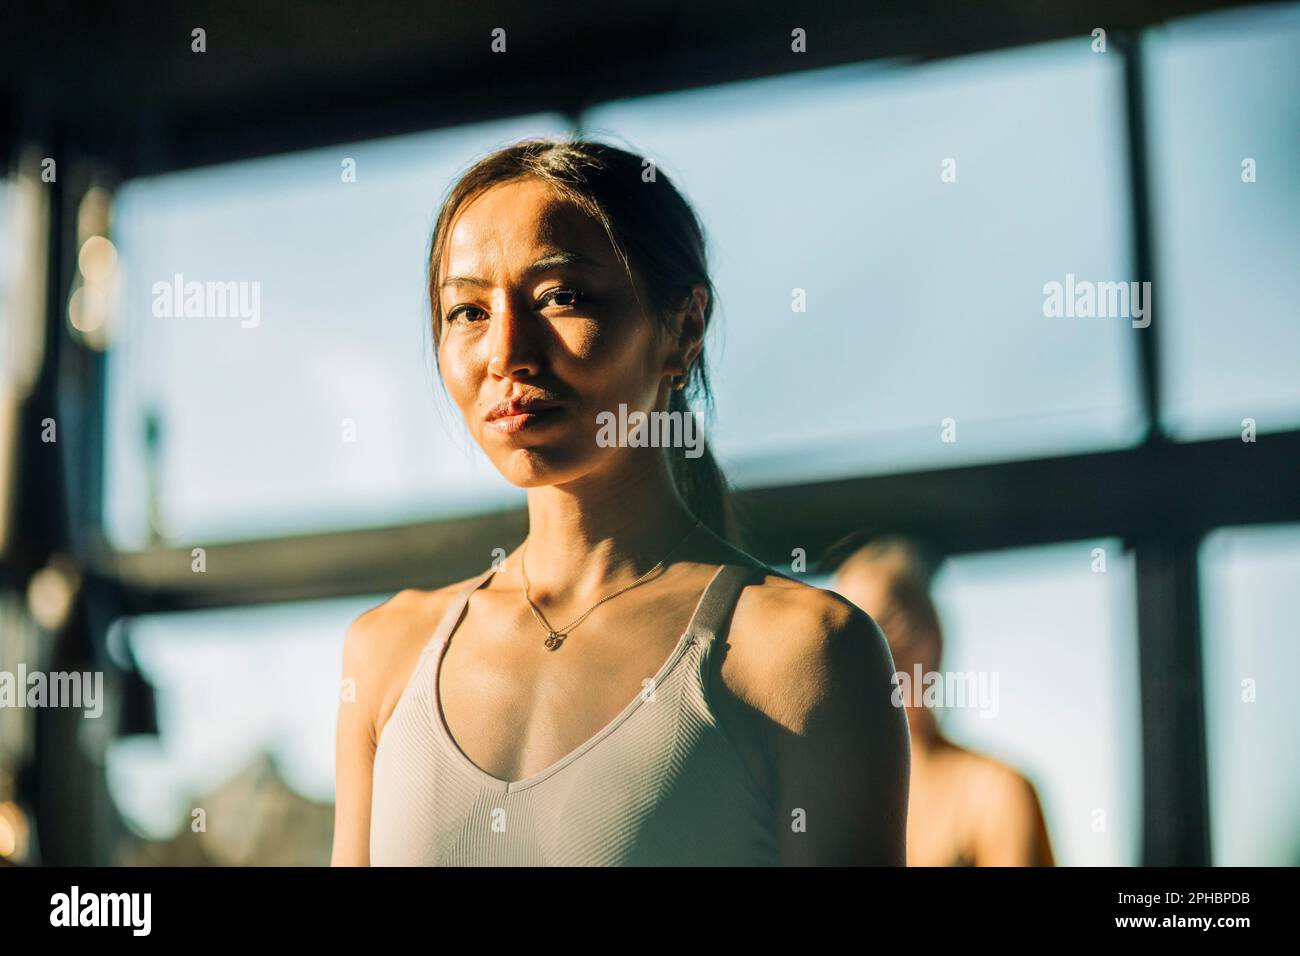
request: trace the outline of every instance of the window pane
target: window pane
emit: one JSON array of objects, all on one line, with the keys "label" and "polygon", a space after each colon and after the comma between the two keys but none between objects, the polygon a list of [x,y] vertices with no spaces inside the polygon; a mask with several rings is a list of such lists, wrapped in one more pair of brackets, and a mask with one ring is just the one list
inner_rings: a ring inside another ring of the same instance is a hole
[{"label": "window pane", "polygon": [[20,444],[18,431],[18,408],[36,386],[45,352],[46,253],[48,241],[49,189],[38,180],[39,158],[29,155],[24,161],[22,174],[0,175],[0,551],[9,546],[18,516],[14,509],[13,495],[17,492]]},{"label": "window pane", "polygon": [[[719,369],[717,440],[732,478],[749,485],[1123,445],[1139,437],[1133,335],[1142,334],[1125,319],[1046,318],[1043,285],[1054,280],[1129,280],[1130,223],[1123,143],[1121,70],[1117,57],[1093,54],[1085,40],[904,68],[850,67],[610,104],[584,116],[585,132],[630,144],[656,160],[697,205],[712,243],[724,332],[710,361]],[[945,418],[955,419],[957,442],[941,441]],[[942,182],[945,159],[955,159],[956,182]],[[807,312],[793,311],[795,289],[805,290]]]},{"label": "window pane", "polygon": [[[984,675],[995,706],[956,706],[939,710],[939,724],[948,739],[1008,764],[1030,780],[1042,805],[1057,865],[1138,865],[1141,839],[1140,692],[1138,674],[1133,563],[1115,539],[953,557],[945,562],[934,579],[933,594],[942,622],[944,645],[940,671],[945,675]],[[1096,549],[1104,549],[1104,565],[1099,562]],[[828,577],[814,582],[829,587]]]},{"label": "window pane", "polygon": [[[18,243],[19,221],[14,198],[16,191],[9,178],[0,171],[0,482],[8,478],[7,471],[11,427],[9,403],[16,400],[10,393],[15,389],[15,370],[10,367],[15,361],[15,341],[18,331],[11,300],[20,262]],[[0,539],[5,519],[0,516]],[[0,490],[0,503],[4,494]]]},{"label": "window pane", "polygon": [[1294,675],[1300,671],[1300,644],[1297,640],[1294,596],[1300,577],[1300,524],[1265,528],[1221,530],[1206,539],[1201,556],[1207,737],[1214,865],[1299,866],[1300,862],[1300,728],[1295,712]]},{"label": "window pane", "polygon": [[9,176],[0,171],[0,230],[0,330],[6,329],[7,301],[7,291],[13,279],[12,272],[14,264],[17,260],[17,250],[15,246],[15,224],[11,207],[11,197],[14,191]]},{"label": "window pane", "polygon": [[[193,863],[197,850],[207,854],[202,862],[247,862],[317,864],[328,862],[333,820],[335,724],[338,712],[343,638],[351,621],[388,595],[231,610],[190,612],[139,617],[119,624],[143,673],[156,690],[160,737],[136,736],[116,740],[110,751],[108,769],[111,795],[124,819],[143,839],[170,843],[168,847],[135,848],[131,861]],[[190,817],[195,807],[205,810],[207,832],[193,834]],[[276,821],[292,823],[282,833]]]},{"label": "window pane", "polygon": [[1159,278],[1156,295],[1165,401],[1163,420],[1170,433],[1189,439],[1238,434],[1244,418],[1254,418],[1261,433],[1300,426],[1300,142],[1300,7],[1294,4],[1211,16],[1157,28],[1147,34],[1151,163]]},{"label": "window pane", "polygon": [[[109,351],[107,521],[111,538],[122,547],[141,547],[148,537],[150,482],[156,482],[157,507],[163,528],[181,541],[214,541],[399,522],[523,499],[477,452],[433,375],[424,280],[429,238],[438,203],[457,171],[496,145],[527,135],[565,133],[559,117],[537,117],[325,149],[130,182],[118,195],[114,233],[126,282],[121,329]],[[224,317],[160,317],[172,288],[189,282],[242,283],[238,310],[232,295]],[[143,445],[149,410],[161,414],[161,441],[152,476]],[[356,182],[343,183],[343,160],[356,160]]]},{"label": "window pane", "polygon": [[[0,176],[0,406],[25,398],[35,383],[44,349],[43,279],[45,274],[46,215],[47,189],[29,170],[24,175]],[[13,439],[2,430],[15,424],[7,420],[13,409],[4,409],[0,414],[0,447]],[[13,449],[0,448],[0,460]],[[28,159],[29,165],[37,169],[35,157]]]}]

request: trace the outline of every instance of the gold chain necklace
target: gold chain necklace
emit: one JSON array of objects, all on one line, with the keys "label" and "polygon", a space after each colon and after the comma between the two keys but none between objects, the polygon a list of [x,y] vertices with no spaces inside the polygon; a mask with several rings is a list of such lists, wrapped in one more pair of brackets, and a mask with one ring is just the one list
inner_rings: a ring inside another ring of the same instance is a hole
[{"label": "gold chain necklace", "polygon": [[534,616],[548,634],[543,646],[552,651],[557,650],[569,633],[600,605],[642,583],[661,568],[670,556],[679,549],[703,522],[698,520],[683,539],[668,552],[661,561],[630,584],[601,599],[577,619],[563,629],[555,629],[549,624],[529,596],[529,585],[524,562],[527,545],[527,538],[521,552],[520,565],[524,588],[524,595]]}]

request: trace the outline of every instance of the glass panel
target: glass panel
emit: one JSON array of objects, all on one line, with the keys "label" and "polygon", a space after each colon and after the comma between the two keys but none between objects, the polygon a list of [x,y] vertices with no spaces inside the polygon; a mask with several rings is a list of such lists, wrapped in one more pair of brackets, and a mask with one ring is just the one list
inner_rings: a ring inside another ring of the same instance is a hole
[{"label": "glass panel", "polygon": [[[335,721],[338,713],[343,639],[352,619],[389,597],[382,595],[252,608],[153,615],[120,622],[135,660],[155,690],[160,737],[132,736],[115,741],[109,753],[108,776],[112,797],[130,828],[153,845],[126,848],[123,862],[190,863],[328,863],[333,827]],[[191,826],[193,809],[203,808],[207,832],[194,833]]]},{"label": "glass panel", "polygon": [[[560,118],[547,115],[319,150],[130,182],[118,194],[114,233],[126,281],[123,320],[109,357],[106,518],[111,539],[121,547],[142,547],[149,537],[151,485],[162,530],[180,541],[216,541],[424,519],[523,500],[474,448],[433,373],[424,278],[430,233],[439,202],[456,172],[490,148],[524,136],[567,132]],[[159,317],[175,304],[172,289],[192,282],[238,284],[226,304],[214,295],[209,317]],[[147,419],[152,409],[161,415],[157,455],[146,454]],[[343,160],[355,159],[356,182],[343,182]]]},{"label": "glass panel", "polygon": [[1300,725],[1295,716],[1294,675],[1300,671],[1300,643],[1297,639],[1294,595],[1300,579],[1300,524],[1262,528],[1221,530],[1206,538],[1201,554],[1207,739],[1214,865],[1300,866]]},{"label": "glass panel", "polygon": [[[903,68],[848,67],[606,105],[586,113],[583,131],[644,151],[679,184],[696,205],[712,241],[724,339],[714,339],[718,400],[717,443],[731,478],[749,485],[1121,446],[1140,434],[1133,328],[1127,319],[1046,318],[1044,285],[1057,280],[1129,280],[1130,222],[1123,142],[1121,69],[1118,57],[1093,54],[1086,40]],[[956,422],[956,442],[943,442],[942,422]],[[942,181],[947,159],[955,160],[956,182]],[[806,312],[794,311],[796,288],[806,294]]]},{"label": "glass panel", "polygon": [[1260,433],[1300,426],[1300,126],[1300,4],[1210,15],[1154,29],[1146,35],[1152,181],[1159,283],[1156,293],[1164,398],[1163,422],[1170,433],[1186,440],[1240,434],[1245,417],[1254,419]]},{"label": "glass panel", "polygon": [[0,552],[9,547],[17,516],[12,498],[17,491],[20,443],[17,431],[19,407],[36,386],[44,357],[48,229],[50,189],[39,180],[40,158],[29,154],[12,176],[0,176]]},{"label": "glass panel", "polygon": [[[1133,562],[1117,540],[1098,540],[949,558],[936,573],[932,592],[942,623],[944,643],[940,672],[970,681],[983,677],[990,697],[975,706],[949,706],[938,711],[940,727],[947,739],[1008,764],[1030,780],[1042,805],[1057,866],[1131,866],[1139,864],[1141,821],[1140,711]],[[830,586],[830,577],[807,579],[818,586]]]},{"label": "glass panel", "polygon": [[12,271],[17,259],[17,251],[15,247],[15,225],[11,208],[11,197],[13,189],[8,175],[0,170],[0,334],[6,327],[7,305],[7,291],[13,280]]}]

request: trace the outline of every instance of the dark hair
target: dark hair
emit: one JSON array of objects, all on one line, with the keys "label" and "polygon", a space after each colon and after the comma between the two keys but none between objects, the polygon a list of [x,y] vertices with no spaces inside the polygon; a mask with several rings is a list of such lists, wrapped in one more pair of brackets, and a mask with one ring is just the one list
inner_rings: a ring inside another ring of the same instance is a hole
[{"label": "dark hair", "polygon": [[889,553],[907,556],[907,563],[920,586],[928,590],[936,573],[947,556],[934,540],[911,533],[903,534],[890,529],[871,527],[860,527],[846,534],[827,547],[817,565],[819,574],[834,574],[847,569],[858,559]]},{"label": "dark hair", "polygon": [[[640,302],[633,267],[641,275],[652,315],[662,321],[667,310],[680,306],[693,287],[702,286],[709,292],[704,317],[707,326],[714,310],[715,292],[708,273],[705,238],[694,210],[666,176],[639,156],[608,144],[574,139],[527,139],[500,149],[475,162],[452,186],[440,209],[430,244],[428,295],[431,303],[435,365],[442,331],[439,273],[452,221],[463,206],[492,187],[525,178],[540,179],[592,217],[604,229]],[[739,546],[741,536],[726,480],[706,443],[699,457],[669,454],[669,467],[677,491],[693,515],[726,541]],[[668,411],[691,412],[690,398],[700,398],[710,419],[715,411],[702,349],[689,368],[684,390],[671,390]]]}]

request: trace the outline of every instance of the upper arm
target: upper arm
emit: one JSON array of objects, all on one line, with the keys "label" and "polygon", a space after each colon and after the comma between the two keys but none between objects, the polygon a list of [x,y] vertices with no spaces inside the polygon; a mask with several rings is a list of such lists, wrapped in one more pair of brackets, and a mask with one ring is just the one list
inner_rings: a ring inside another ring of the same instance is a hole
[{"label": "upper arm", "polygon": [[772,737],[770,746],[775,774],[781,863],[799,865],[858,864],[905,865],[907,797],[910,768],[910,742],[904,710],[891,704],[893,661],[882,633],[869,616],[846,601],[821,591],[797,599],[807,603],[800,614],[781,617],[790,632],[771,636],[780,647],[780,666],[771,672],[768,714]]},{"label": "upper arm", "polygon": [[976,863],[981,866],[1053,866],[1054,862],[1043,812],[1032,784],[1019,774],[1004,770],[992,805],[979,810],[983,822],[976,835]]},{"label": "upper arm", "polygon": [[373,764],[377,738],[375,731],[378,702],[382,694],[378,640],[383,609],[383,605],[363,613],[349,626],[344,641],[339,707],[336,729],[336,774],[335,819],[331,864],[364,866],[369,864],[369,829]]}]

